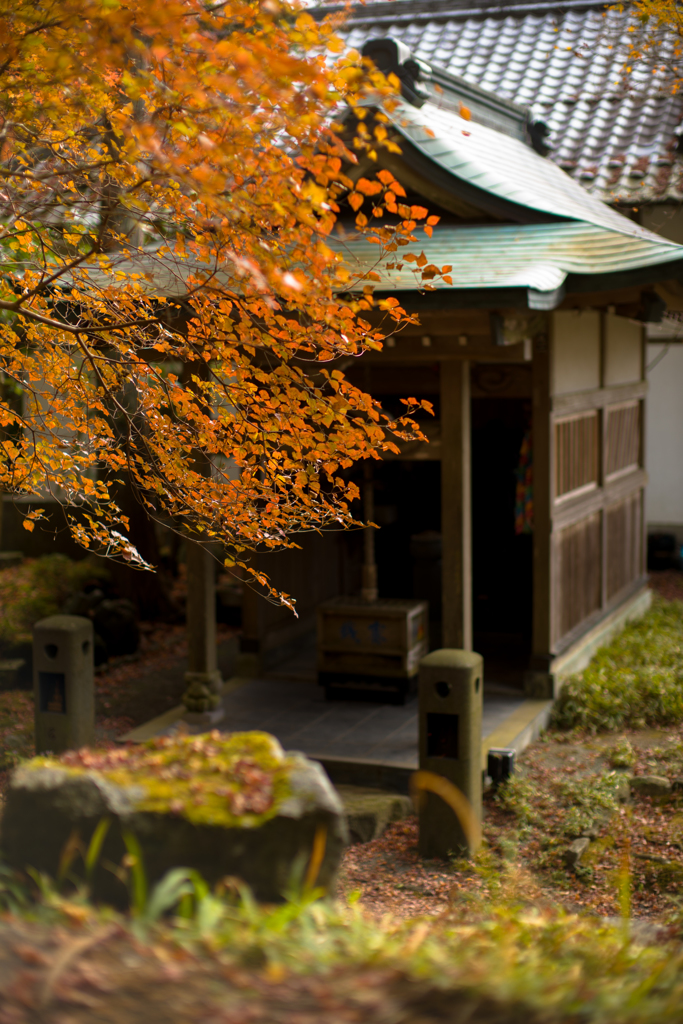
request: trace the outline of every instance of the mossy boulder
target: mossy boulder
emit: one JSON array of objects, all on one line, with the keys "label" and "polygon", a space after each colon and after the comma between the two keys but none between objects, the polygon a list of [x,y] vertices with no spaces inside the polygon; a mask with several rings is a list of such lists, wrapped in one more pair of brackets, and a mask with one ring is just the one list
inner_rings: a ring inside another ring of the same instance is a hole
[{"label": "mossy boulder", "polygon": [[85,855],[100,821],[110,822],[90,882],[94,899],[124,907],[129,899],[126,878],[126,835],[137,838],[147,879],[151,885],[174,867],[194,868],[212,885],[229,876],[245,881],[259,901],[277,902],[291,885],[299,883],[311,859],[321,859],[315,884],[332,889],[347,835],[341,803],[320,765],[296,753],[285,754],[274,737],[257,732],[222,735],[217,731],[199,736],[163,737],[132,747],[67,752],[59,758],[38,757],[18,768],[10,779],[0,826],[0,846],[5,863],[20,870],[31,868],[56,878],[63,869],[64,857],[74,853],[69,870],[72,876],[84,878]]}]

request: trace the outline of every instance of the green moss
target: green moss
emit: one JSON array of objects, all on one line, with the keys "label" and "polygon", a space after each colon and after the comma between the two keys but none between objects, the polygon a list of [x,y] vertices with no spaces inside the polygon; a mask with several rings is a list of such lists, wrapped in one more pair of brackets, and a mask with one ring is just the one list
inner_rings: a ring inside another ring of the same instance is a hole
[{"label": "green moss", "polygon": [[177,814],[196,824],[248,828],[258,827],[276,815],[281,804],[291,793],[289,775],[293,762],[285,756],[274,738],[266,733],[257,731],[225,735],[214,731],[200,736],[159,737],[137,746],[70,751],[58,758],[38,757],[29,762],[28,768],[59,768],[75,774],[95,772],[122,788],[139,787],[144,793],[137,805],[138,810],[161,814]]},{"label": "green moss", "polygon": [[553,726],[563,729],[588,729],[594,732],[649,726],[663,726],[683,722],[683,602],[669,602],[656,598],[650,611],[640,620],[627,626],[609,645],[599,650],[584,672],[569,679],[564,685],[553,711]]},{"label": "green moss", "polygon": [[599,838],[591,843],[582,858],[582,864],[586,867],[594,870],[595,868],[607,852],[615,848],[615,841],[612,836],[608,835]]}]

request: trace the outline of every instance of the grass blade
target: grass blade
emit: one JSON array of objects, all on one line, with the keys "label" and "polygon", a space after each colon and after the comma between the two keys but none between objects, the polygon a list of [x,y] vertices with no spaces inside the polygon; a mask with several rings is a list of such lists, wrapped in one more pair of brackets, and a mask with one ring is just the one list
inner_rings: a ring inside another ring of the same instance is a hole
[{"label": "grass blade", "polygon": [[86,853],[85,860],[86,877],[89,882],[99,859],[103,844],[111,824],[111,817],[105,817],[100,820],[93,833]]}]

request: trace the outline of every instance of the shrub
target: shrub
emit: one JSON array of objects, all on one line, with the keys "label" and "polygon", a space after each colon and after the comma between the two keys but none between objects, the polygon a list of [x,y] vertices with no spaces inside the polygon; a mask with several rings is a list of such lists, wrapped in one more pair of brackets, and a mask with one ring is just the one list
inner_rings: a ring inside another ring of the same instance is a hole
[{"label": "shrub", "polygon": [[635,765],[637,758],[636,753],[630,741],[627,737],[622,737],[607,751],[609,763],[612,768],[631,768]]},{"label": "shrub", "polygon": [[17,567],[0,570],[0,647],[7,647],[30,641],[32,628],[35,622],[44,617],[60,613],[67,598],[82,588],[89,580],[104,580],[108,574],[105,566],[89,559],[74,561],[60,553],[26,561]]},{"label": "shrub", "polygon": [[630,624],[607,646],[599,650],[583,673],[573,676],[566,682],[554,707],[552,725],[560,729],[580,728],[595,732],[676,724],[683,721],[683,603],[655,599],[653,606],[641,620]]}]

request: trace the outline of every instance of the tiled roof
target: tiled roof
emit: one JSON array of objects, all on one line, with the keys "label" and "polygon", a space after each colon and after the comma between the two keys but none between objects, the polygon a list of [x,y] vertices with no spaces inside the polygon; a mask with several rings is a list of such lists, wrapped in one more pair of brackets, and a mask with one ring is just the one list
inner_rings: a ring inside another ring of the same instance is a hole
[{"label": "tiled roof", "polygon": [[[619,12],[570,0],[561,6],[530,2],[497,4],[461,0],[389,0],[354,6],[344,32],[349,46],[360,48],[369,39],[388,35],[405,42],[416,56],[529,109],[533,120],[543,121],[550,127],[551,158],[589,190],[609,203],[635,204],[646,201],[683,200],[683,158],[675,153],[676,129],[683,119],[683,92],[674,95],[665,73],[637,63],[630,75],[621,74],[630,41],[636,37],[628,28],[636,26],[627,11]],[[670,52],[670,42],[664,39],[659,60]]]}]

